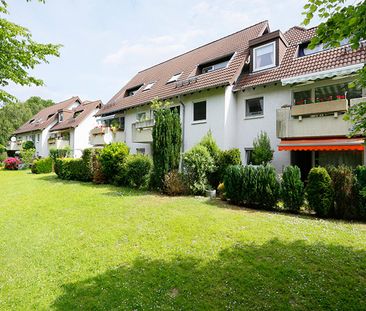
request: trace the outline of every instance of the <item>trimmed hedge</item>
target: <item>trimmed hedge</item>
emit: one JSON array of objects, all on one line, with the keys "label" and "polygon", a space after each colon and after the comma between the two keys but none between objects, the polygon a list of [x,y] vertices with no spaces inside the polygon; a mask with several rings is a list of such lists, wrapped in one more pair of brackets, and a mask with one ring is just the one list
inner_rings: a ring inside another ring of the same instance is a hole
[{"label": "trimmed hedge", "polygon": [[57,158],[55,164],[55,171],[59,178],[66,180],[70,180],[85,181],[86,168],[85,167],[84,161],[82,159],[64,158]]},{"label": "trimmed hedge", "polygon": [[330,212],[333,208],[334,196],[332,182],[330,177],[326,169],[322,167],[315,167],[310,170],[308,177],[308,183],[306,187],[306,191],[308,203],[310,208],[314,210],[318,216],[325,217],[329,216]]},{"label": "trimmed hedge", "polygon": [[40,174],[51,173],[52,171],[52,160],[50,157],[46,157],[48,158],[45,158],[34,160],[31,170],[33,174]]},{"label": "trimmed hedge", "polygon": [[229,166],[225,175],[224,182],[226,194],[226,198],[235,204],[241,204],[249,206],[253,206],[263,208],[274,208],[276,205],[279,198],[279,192],[280,186],[277,178],[275,169],[270,165],[261,165],[256,167],[252,166],[246,166],[236,165],[234,166]]},{"label": "trimmed hedge", "polygon": [[237,148],[232,148],[234,149],[225,150],[221,152],[219,158],[217,171],[218,169],[218,176],[219,182],[223,182],[227,168],[231,165],[240,165],[242,164],[241,159],[241,154],[239,149]]},{"label": "trimmed hedge", "polygon": [[149,156],[138,154],[128,156],[124,167],[125,173],[125,180],[127,185],[133,187],[138,188],[142,188],[147,186],[151,175],[152,165],[152,160]]},{"label": "trimmed hedge", "polygon": [[298,166],[289,166],[284,169],[282,177],[281,188],[281,197],[284,203],[284,207],[289,210],[293,212],[298,212],[303,204],[304,202],[304,185],[301,179],[301,172]]}]

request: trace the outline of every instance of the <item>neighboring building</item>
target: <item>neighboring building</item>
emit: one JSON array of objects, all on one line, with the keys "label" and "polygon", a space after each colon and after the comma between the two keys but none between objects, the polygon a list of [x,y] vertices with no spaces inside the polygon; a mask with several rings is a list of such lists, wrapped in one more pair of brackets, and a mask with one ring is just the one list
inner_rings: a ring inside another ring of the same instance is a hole
[{"label": "neighboring building", "polygon": [[19,151],[24,141],[34,141],[37,156],[45,157],[49,155],[50,148],[59,148],[70,147],[74,157],[80,157],[83,149],[93,146],[90,142],[90,130],[96,126],[96,121],[94,116],[102,105],[101,101],[88,101],[82,102],[79,97],[72,97],[72,98],[43,109],[13,133],[14,136],[8,146],[8,150],[13,151]]},{"label": "neighboring building", "polygon": [[[354,73],[363,66],[366,60],[366,49],[363,41],[359,50],[353,52],[345,40],[339,48],[326,49],[321,45],[310,51],[308,44],[315,33],[315,28],[307,30],[300,27],[294,27],[283,33],[279,31],[270,32],[268,22],[264,21],[238,32],[183,54],[140,72],[129,82],[96,114],[100,127],[95,129],[93,141],[93,145],[102,145],[114,141],[125,141],[130,147],[133,153],[151,153],[153,114],[149,103],[155,98],[170,101],[179,108],[183,127],[183,151],[193,147],[210,129],[221,149],[240,148],[244,163],[250,163],[250,157],[253,141],[261,131],[266,131],[270,136],[272,145],[275,150],[273,162],[278,171],[291,163],[300,165],[304,173],[315,164],[342,163],[356,165],[364,162],[364,149],[363,138],[350,139],[346,137],[350,126],[342,117],[349,107],[365,95],[365,90],[348,88],[348,83],[354,79]],[[119,128],[119,135],[111,134],[110,127],[114,123],[114,131]]]}]

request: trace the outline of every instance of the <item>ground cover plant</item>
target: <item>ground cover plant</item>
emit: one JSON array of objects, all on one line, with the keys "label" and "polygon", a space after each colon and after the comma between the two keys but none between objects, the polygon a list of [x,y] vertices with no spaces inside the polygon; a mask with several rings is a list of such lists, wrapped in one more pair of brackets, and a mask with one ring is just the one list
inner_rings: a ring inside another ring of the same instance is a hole
[{"label": "ground cover plant", "polygon": [[54,174],[35,175],[25,171],[1,171],[0,172],[0,275],[0,310],[231,310],[330,310],[360,310],[366,303],[366,224],[321,219],[236,208],[218,200],[213,201],[192,197],[167,197],[121,187],[66,181],[56,178]]}]

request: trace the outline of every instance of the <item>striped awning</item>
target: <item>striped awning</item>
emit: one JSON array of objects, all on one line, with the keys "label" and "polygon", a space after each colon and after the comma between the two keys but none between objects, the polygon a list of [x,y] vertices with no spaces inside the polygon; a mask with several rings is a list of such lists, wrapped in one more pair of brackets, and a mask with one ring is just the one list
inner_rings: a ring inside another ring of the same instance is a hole
[{"label": "striped awning", "polygon": [[311,73],[287,78],[281,79],[282,85],[288,85],[298,83],[303,83],[308,81],[312,81],[320,79],[331,78],[337,76],[343,76],[348,75],[354,73],[360,69],[366,64],[362,63],[358,63],[360,64],[356,64],[344,67],[335,68],[328,70]]},{"label": "striped awning", "polygon": [[350,151],[354,150],[357,151],[364,151],[365,145],[365,140],[362,138],[325,138],[323,139],[304,139],[298,140],[286,139],[282,139],[278,147],[278,151],[346,151]]}]

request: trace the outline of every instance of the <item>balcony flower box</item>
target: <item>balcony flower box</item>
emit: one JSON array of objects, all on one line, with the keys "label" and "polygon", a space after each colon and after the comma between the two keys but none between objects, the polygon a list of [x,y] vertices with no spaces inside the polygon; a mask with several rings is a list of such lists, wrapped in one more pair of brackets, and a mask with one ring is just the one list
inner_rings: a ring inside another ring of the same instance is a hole
[{"label": "balcony flower box", "polygon": [[18,141],[15,143],[19,146],[22,145],[22,141]]},{"label": "balcony flower box", "polygon": [[98,126],[91,130],[91,134],[96,136],[97,135],[101,135],[105,134],[106,130],[106,128],[101,126]]}]

